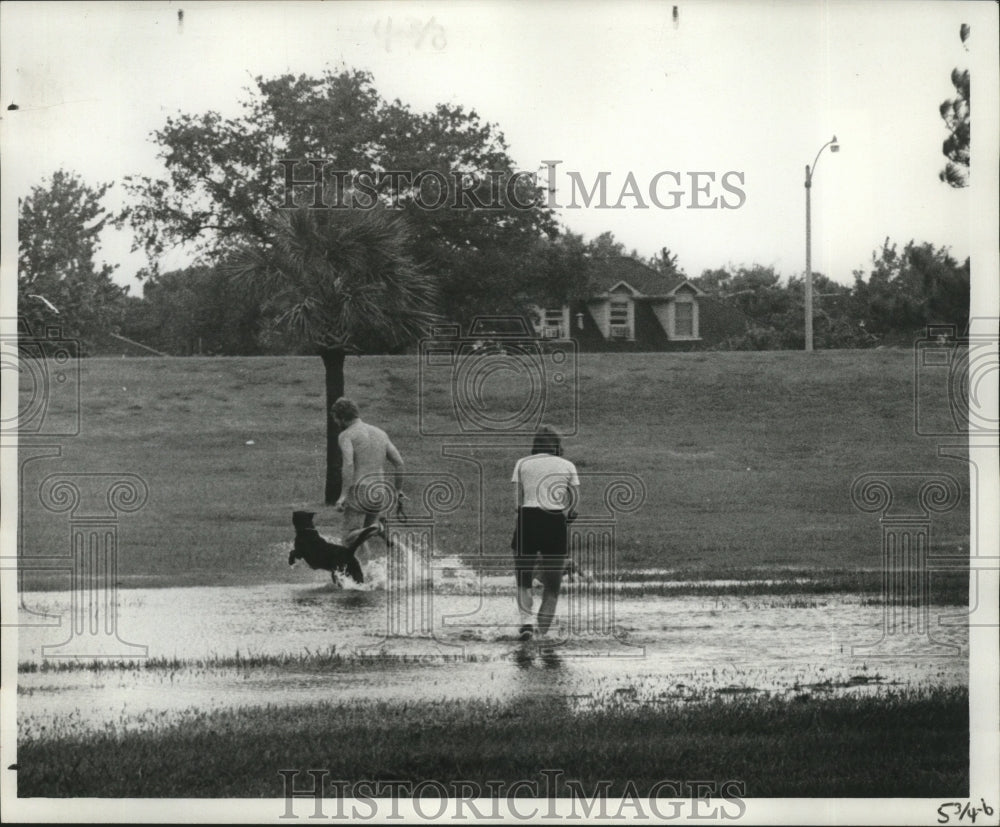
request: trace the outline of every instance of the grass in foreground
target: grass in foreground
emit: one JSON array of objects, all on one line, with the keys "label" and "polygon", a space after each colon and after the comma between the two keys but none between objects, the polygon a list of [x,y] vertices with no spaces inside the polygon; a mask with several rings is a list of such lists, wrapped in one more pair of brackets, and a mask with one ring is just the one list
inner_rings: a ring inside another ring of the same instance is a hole
[{"label": "grass in foreground", "polygon": [[698,704],[620,703],[595,711],[572,711],[566,698],[523,698],[514,702],[460,701],[400,703],[375,702],[191,713],[189,718],[166,730],[123,734],[110,729],[90,737],[27,741],[18,745],[18,795],[25,797],[283,797],[281,770],[329,770],[328,780],[473,781],[485,789],[487,780],[540,780],[542,769],[556,769],[591,792],[599,781],[611,781],[608,796],[620,796],[631,779],[640,795],[662,779],[698,779],[745,782],[746,797],[863,797],[966,796],[968,792],[968,691],[963,688],[939,688],[863,697],[845,697],[822,701],[767,698],[712,699]]},{"label": "grass in foreground", "polygon": [[16,671],[23,674],[42,673],[171,671],[197,669],[228,669],[247,670],[265,668],[293,669],[300,671],[328,673],[331,669],[367,666],[456,662],[475,659],[465,656],[436,654],[432,655],[375,653],[369,654],[339,653],[334,646],[314,653],[307,648],[302,652],[274,654],[242,654],[238,651],[232,656],[221,655],[198,658],[157,657],[129,659],[46,659],[39,661],[20,661]]}]

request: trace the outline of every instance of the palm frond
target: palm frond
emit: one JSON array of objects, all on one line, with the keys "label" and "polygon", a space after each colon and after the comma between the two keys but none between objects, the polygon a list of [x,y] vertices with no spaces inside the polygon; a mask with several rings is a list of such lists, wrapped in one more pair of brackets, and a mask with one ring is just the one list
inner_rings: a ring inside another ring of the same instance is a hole
[{"label": "palm frond", "polygon": [[244,246],[233,251],[223,266],[228,276],[256,294],[276,327],[318,346],[360,350],[400,345],[426,334],[438,317],[436,311],[438,294],[436,279],[416,264],[410,255],[410,232],[402,217],[382,209],[345,211],[297,209],[277,212],[266,220],[272,242],[265,246]]}]

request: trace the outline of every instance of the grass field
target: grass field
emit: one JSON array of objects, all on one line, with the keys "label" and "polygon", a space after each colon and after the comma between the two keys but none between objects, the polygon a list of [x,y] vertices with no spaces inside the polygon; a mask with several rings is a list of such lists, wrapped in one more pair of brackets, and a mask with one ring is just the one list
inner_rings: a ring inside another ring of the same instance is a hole
[{"label": "grass field", "polygon": [[437,781],[447,786],[461,778],[486,791],[488,781],[542,780],[541,770],[562,770],[565,781],[579,782],[589,798],[601,780],[609,780],[608,797],[623,796],[630,780],[639,796],[665,778],[743,782],[746,797],[963,797],[968,795],[968,695],[965,689],[936,689],[870,697],[842,697],[820,702],[803,695],[793,701],[774,698],[714,699],[694,704],[619,701],[596,710],[571,713],[564,698],[526,704],[488,701],[330,704],[192,714],[170,728],[144,732],[107,731],[88,738],[42,738],[19,745],[18,795],[65,797],[283,797],[281,770],[300,770],[300,787],[309,783],[308,769],[329,770],[329,781]]},{"label": "grass field", "polygon": [[[576,708],[570,695],[511,700],[425,700],[416,676],[413,699],[188,711],[174,724],[73,736],[50,729],[18,743],[18,795],[137,797],[281,797],[280,770],[328,769],[331,779],[515,781],[555,767],[588,790],[608,778],[611,796],[671,778],[742,781],[748,797],[869,796],[964,796],[968,794],[968,692],[963,687],[910,688],[875,695],[719,697],[710,693],[689,704],[670,697],[616,695],[588,708]],[[873,351],[583,355],[576,374],[579,407],[564,386],[554,390],[547,419],[576,432],[566,440],[566,454],[582,472],[582,515],[602,515],[604,474],[633,474],[647,492],[642,509],[616,516],[616,559],[630,595],[699,594],[709,579],[727,580],[714,588],[723,594],[866,593],[876,602],[882,576],[880,515],[860,511],[851,502],[851,483],[865,473],[951,474],[960,483],[962,503],[932,520],[932,549],[949,553],[968,549],[969,521],[967,465],[937,456],[938,441],[915,435],[913,354],[891,349]],[[326,453],[322,362],[305,358],[90,359],[80,362],[80,434],[68,438],[22,440],[21,551],[26,557],[68,554],[69,515],[44,509],[38,493],[50,474],[137,474],[149,486],[148,504],[118,520],[119,580],[124,587],[270,583],[308,574],[286,565],[293,508],[310,508],[324,533],[339,534],[340,515],[321,503]],[[509,473],[525,446],[442,436],[455,421],[455,390],[448,376],[419,377],[417,357],[363,357],[347,360],[347,388],[367,420],[386,428],[405,456],[408,472],[454,475],[464,485],[465,503],[435,522],[437,550],[474,564],[479,552],[507,559],[514,506]],[[523,403],[524,374],[507,373],[485,385],[485,405],[500,416]],[[957,573],[931,579],[932,601],[966,604],[968,579]],[[24,560],[23,588],[69,588],[68,575],[36,571]],[[339,661],[293,652],[269,666],[321,670],[339,668]],[[73,425],[75,396],[62,393],[47,411],[47,426]],[[420,510],[420,484],[407,482],[413,515]],[[897,506],[912,509],[914,490],[899,487]],[[104,496],[89,480],[78,478],[85,495]],[[100,499],[81,501],[81,508],[102,508]]]},{"label": "grass field", "polygon": [[[937,441],[914,435],[913,356],[907,349],[870,351],[580,355],[576,376],[580,406],[572,408],[572,395],[552,393],[548,418],[558,426],[578,425],[565,450],[583,474],[583,513],[601,514],[600,492],[604,473],[628,472],[642,479],[647,497],[640,511],[617,516],[618,569],[670,569],[679,579],[725,577],[732,573],[793,571],[857,581],[860,569],[865,590],[877,590],[881,542],[878,515],[859,511],[851,502],[851,481],[866,472],[950,473],[960,482],[964,500],[953,512],[933,516],[933,547],[948,552],[969,548],[968,484],[966,463],[937,457]],[[31,459],[34,449],[23,439],[22,554],[67,554],[67,515],[49,513],[39,504],[38,487],[47,475],[62,472],[130,472],[146,480],[150,497],[144,508],[119,520],[120,582],[125,586],[269,582],[287,576],[287,563],[272,547],[291,538],[290,511],[300,506],[318,510],[317,523],[325,533],[339,534],[340,515],[322,504],[325,429],[322,363],[317,357],[261,358],[88,359],[80,362],[80,434],[34,442],[61,446],[61,457]],[[509,474],[523,447],[482,448],[466,437],[465,460],[441,455],[448,438],[420,433],[421,412],[425,430],[440,432],[455,420],[449,378],[433,374],[420,385],[417,356],[348,358],[347,393],[359,402],[364,419],[386,428],[403,453],[410,471],[456,474],[466,486],[466,504],[436,523],[438,550],[470,558],[479,553],[478,530],[482,519],[485,554],[508,555],[513,506]],[[506,412],[523,402],[524,376],[507,376],[486,384],[487,404]],[[27,570],[24,587],[68,588],[68,577]],[[49,425],[70,421],[76,402],[64,392],[47,411]]]}]

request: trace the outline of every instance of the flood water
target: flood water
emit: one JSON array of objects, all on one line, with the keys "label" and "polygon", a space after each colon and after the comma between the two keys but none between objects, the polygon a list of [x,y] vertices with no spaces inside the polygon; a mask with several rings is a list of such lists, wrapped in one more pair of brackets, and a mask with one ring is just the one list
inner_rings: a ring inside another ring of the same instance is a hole
[{"label": "flood water", "polygon": [[[966,685],[968,678],[967,631],[961,624],[939,625],[938,620],[961,614],[957,607],[929,607],[924,618],[930,629],[884,629],[883,609],[851,595],[757,595],[750,597],[632,596],[599,593],[582,581],[565,585],[553,631],[528,645],[516,642],[517,620],[512,577],[481,577],[457,565],[431,585],[410,580],[403,588],[387,589],[385,572],[375,570],[364,587],[337,588],[322,571],[305,573],[306,582],[243,587],[207,587],[121,590],[116,612],[71,592],[25,592],[19,614],[18,726],[21,737],[37,737],[113,726],[117,729],[146,728],[170,723],[186,712],[273,704],[282,705],[363,699],[409,701],[550,695],[580,709],[620,701],[684,702],[715,696],[739,697],[760,693],[826,696],[928,685]],[[135,668],[58,670],[33,668],[96,659],[130,662]]]}]

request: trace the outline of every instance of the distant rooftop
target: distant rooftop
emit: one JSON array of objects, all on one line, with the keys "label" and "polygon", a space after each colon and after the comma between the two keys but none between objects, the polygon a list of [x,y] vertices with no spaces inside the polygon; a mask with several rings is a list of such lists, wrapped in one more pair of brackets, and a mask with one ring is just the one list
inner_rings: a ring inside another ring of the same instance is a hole
[{"label": "distant rooftop", "polygon": [[592,293],[606,293],[619,283],[624,282],[644,296],[665,296],[689,279],[683,276],[668,277],[663,275],[635,259],[627,256],[616,256],[591,259],[588,264],[587,271]]}]

